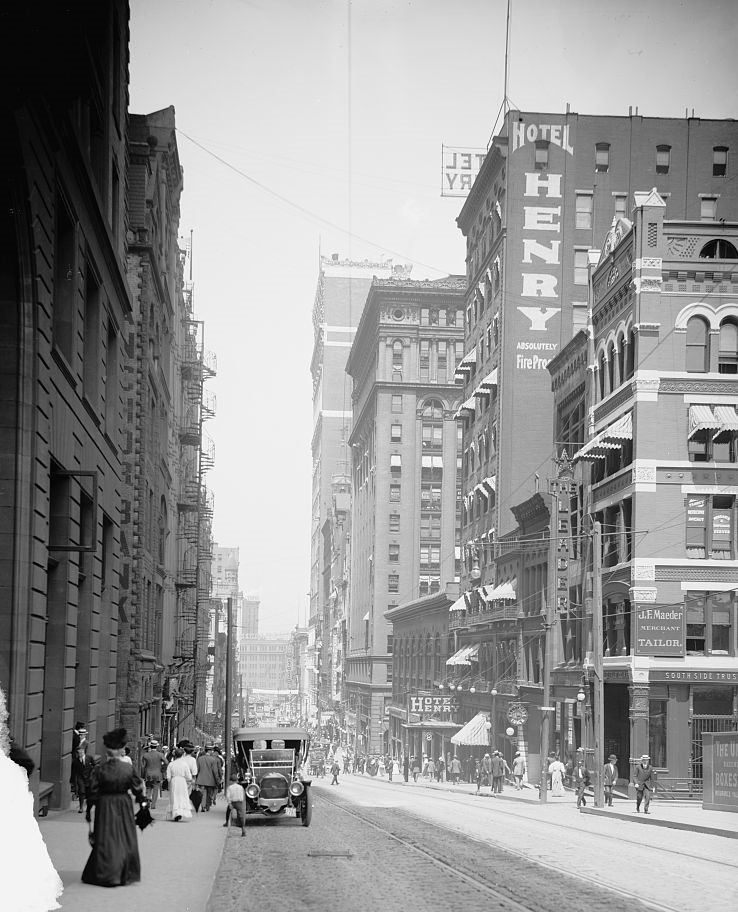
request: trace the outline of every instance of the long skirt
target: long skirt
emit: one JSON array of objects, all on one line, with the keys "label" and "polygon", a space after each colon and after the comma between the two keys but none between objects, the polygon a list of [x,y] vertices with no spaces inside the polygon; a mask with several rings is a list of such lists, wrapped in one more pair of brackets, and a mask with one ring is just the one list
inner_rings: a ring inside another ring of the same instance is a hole
[{"label": "long skirt", "polygon": [[89,884],[110,887],[141,881],[140,864],[133,809],[130,796],[126,793],[100,794],[95,806],[94,845],[82,874],[82,881]]},{"label": "long skirt", "polygon": [[192,815],[192,809],[187,782],[184,776],[178,776],[174,775],[169,782],[170,816],[172,820],[178,816],[184,819],[190,819]]},{"label": "long skirt", "polygon": [[552,773],[552,797],[565,797],[565,791],[563,785],[562,775],[560,771],[558,769]]}]

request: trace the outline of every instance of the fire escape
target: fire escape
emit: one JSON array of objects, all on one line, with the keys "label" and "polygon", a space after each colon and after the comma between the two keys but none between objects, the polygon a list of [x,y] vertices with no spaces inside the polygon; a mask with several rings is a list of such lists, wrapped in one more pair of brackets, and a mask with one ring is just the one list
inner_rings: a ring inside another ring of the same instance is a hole
[{"label": "fire escape", "polygon": [[177,633],[174,658],[179,667],[179,724],[189,720],[192,731],[196,730],[204,718],[206,681],[211,669],[208,645],[210,622],[213,498],[205,483],[205,474],[214,467],[215,455],[214,443],[204,429],[204,423],[215,416],[215,398],[205,388],[205,383],[216,375],[216,358],[204,348],[204,322],[192,318],[192,289],[185,288],[184,342],[180,357],[181,395],[181,418],[178,429],[181,472],[178,499],[178,567],[176,579],[177,601]]}]

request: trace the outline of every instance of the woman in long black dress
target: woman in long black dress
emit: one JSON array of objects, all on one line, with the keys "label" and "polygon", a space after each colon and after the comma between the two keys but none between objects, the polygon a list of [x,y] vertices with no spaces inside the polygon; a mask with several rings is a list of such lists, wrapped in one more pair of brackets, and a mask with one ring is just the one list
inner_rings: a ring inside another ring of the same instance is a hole
[{"label": "woman in long black dress", "polygon": [[92,851],[82,874],[82,881],[89,884],[111,887],[140,881],[140,863],[133,808],[129,793],[133,793],[143,808],[147,805],[142,781],[135,775],[132,765],[121,760],[127,738],[126,729],[116,729],[103,736],[107,759],[92,769],[88,794],[87,821],[91,821],[91,808],[94,807],[94,829],[91,833]]}]

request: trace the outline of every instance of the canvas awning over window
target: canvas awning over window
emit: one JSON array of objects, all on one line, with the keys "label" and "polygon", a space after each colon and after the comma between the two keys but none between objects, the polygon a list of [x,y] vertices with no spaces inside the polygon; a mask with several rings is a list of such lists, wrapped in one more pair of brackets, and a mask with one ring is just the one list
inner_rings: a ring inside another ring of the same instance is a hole
[{"label": "canvas awning over window", "polygon": [[479,387],[491,388],[497,385],[498,381],[498,369],[494,368],[481,382]]},{"label": "canvas awning over window", "polygon": [[494,476],[489,476],[483,480],[482,484],[486,485],[492,492],[496,492],[496,476],[492,475]]},{"label": "canvas awning over window", "polygon": [[482,380],[474,391],[474,396],[490,395],[497,384],[497,370],[496,368]]},{"label": "canvas awning over window", "polygon": [[719,421],[720,425],[719,429],[713,434],[713,440],[715,440],[723,434],[738,432],[738,414],[735,408],[731,406],[719,405],[714,407],[714,414],[716,421]]},{"label": "canvas awning over window", "polygon": [[446,661],[446,666],[456,666],[460,665],[469,666],[472,661],[476,661],[478,655],[479,645],[475,644],[470,646],[468,645],[461,648]]},{"label": "canvas awning over window", "polygon": [[463,595],[459,598],[450,606],[449,611],[462,611],[467,609],[468,607],[467,601],[465,595]]},{"label": "canvas awning over window", "polygon": [[698,433],[702,431],[710,431],[719,432],[721,428],[721,422],[715,415],[711,406],[707,405],[696,404],[689,407],[689,430],[688,439],[690,439]]},{"label": "canvas awning over window", "polygon": [[602,431],[597,434],[578,451],[573,455],[572,460],[606,458],[607,451],[621,448],[624,440],[632,440],[633,435],[632,424],[632,413],[628,412]]},{"label": "canvas awning over window", "polygon": [[367,611],[368,612],[364,615],[363,620],[365,622],[369,621],[370,617],[370,613]]},{"label": "canvas awning over window", "polygon": [[474,395],[473,395],[461,405],[453,417],[457,418],[464,417],[469,413],[473,414],[475,412],[476,406]]},{"label": "canvas awning over window", "polygon": [[468,722],[454,735],[450,739],[452,743],[457,745],[485,747],[489,745],[490,722],[486,713],[480,712]]},{"label": "canvas awning over window", "polygon": [[516,595],[517,579],[514,577],[513,579],[502,583],[493,588],[486,597],[486,601],[508,600],[512,600],[516,599]]}]

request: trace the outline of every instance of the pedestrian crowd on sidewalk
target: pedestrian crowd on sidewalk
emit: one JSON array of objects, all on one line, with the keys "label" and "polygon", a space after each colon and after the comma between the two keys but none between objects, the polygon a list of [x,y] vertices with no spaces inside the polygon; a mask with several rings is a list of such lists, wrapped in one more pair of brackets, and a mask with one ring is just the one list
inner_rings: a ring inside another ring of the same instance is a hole
[{"label": "pedestrian crowd on sidewalk", "polygon": [[[223,787],[225,759],[220,747],[212,741],[200,748],[188,739],[182,739],[175,746],[162,745],[152,736],[147,737],[136,766],[131,753],[125,728],[114,729],[103,736],[104,756],[93,755],[84,723],[78,720],[73,730],[70,784],[73,798],[88,824],[91,851],[81,875],[82,882],[109,888],[141,881],[141,871],[136,826],[142,831],[155,820],[151,813],[167,794],[166,820],[178,823],[192,819],[196,814],[209,812],[216,804],[218,795]],[[226,827],[232,808],[237,807],[244,836],[243,790],[236,780],[226,791]],[[138,806],[136,814],[132,797]]]}]

